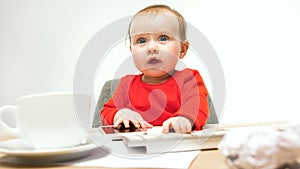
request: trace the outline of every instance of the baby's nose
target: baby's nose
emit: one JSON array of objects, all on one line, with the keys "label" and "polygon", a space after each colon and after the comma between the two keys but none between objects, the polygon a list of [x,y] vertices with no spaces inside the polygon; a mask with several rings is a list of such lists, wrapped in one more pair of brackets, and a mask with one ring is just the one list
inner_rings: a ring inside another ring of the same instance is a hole
[{"label": "baby's nose", "polygon": [[157,53],[158,51],[158,47],[157,42],[156,42],[152,40],[148,43],[147,48],[147,53],[149,54],[153,53]]}]

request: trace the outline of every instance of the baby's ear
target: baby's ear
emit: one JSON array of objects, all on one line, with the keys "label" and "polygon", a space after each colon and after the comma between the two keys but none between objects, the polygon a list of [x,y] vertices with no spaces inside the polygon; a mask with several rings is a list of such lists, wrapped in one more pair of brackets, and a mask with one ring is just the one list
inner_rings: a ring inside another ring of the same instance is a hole
[{"label": "baby's ear", "polygon": [[189,41],[185,40],[183,41],[181,41],[181,52],[179,58],[182,59],[184,58],[188,50],[189,46]]}]

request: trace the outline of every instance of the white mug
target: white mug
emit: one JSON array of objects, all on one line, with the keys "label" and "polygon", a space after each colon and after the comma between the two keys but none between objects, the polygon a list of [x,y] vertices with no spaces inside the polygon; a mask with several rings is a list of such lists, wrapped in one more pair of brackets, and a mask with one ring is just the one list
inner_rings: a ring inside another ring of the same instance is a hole
[{"label": "white mug", "polygon": [[[84,130],[84,126],[80,123],[79,116],[89,116],[90,106],[90,96],[86,94],[82,94],[69,92],[63,92],[59,93],[46,93],[24,96],[17,99],[17,105],[8,105],[0,107],[0,127],[5,131],[17,137],[19,137],[25,141],[34,148],[41,149],[61,148],[79,145],[85,137]],[[17,127],[12,127],[5,122],[2,118],[7,113],[13,114],[14,120]]]}]

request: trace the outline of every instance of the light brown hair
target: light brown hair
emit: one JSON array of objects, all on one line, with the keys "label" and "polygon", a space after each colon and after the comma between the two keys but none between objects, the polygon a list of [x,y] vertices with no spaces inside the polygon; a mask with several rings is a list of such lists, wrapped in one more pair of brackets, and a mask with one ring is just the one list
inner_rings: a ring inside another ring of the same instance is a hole
[{"label": "light brown hair", "polygon": [[131,37],[130,33],[131,25],[133,21],[138,14],[149,13],[159,13],[168,12],[175,15],[178,19],[180,35],[180,40],[182,41],[186,40],[186,22],[182,15],[174,9],[173,9],[166,5],[151,5],[141,10],[134,15],[129,25],[128,31],[129,39],[131,42]]}]

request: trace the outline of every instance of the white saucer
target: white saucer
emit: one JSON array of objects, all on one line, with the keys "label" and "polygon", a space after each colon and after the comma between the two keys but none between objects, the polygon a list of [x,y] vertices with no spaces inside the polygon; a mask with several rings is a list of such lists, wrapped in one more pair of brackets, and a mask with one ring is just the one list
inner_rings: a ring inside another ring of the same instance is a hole
[{"label": "white saucer", "polygon": [[9,140],[0,142],[0,153],[1,153],[18,158],[19,162],[25,162],[30,163],[39,161],[38,162],[40,163],[64,161],[81,158],[90,154],[92,150],[93,150],[99,147],[97,145],[90,142],[73,147],[64,148],[56,149],[35,149],[31,147],[22,140],[20,139],[11,139],[13,140]]}]

